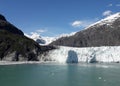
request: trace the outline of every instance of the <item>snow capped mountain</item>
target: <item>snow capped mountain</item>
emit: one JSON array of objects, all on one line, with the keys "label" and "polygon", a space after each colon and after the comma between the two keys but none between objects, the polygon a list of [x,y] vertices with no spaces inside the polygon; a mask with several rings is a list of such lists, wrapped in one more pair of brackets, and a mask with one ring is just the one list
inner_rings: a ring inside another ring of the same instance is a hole
[{"label": "snow capped mountain", "polygon": [[31,35],[25,34],[26,37],[27,35],[27,37],[32,39],[40,44],[45,44],[46,43],[45,40],[44,41],[38,33],[33,33],[32,31]]},{"label": "snow capped mountain", "polygon": [[54,37],[41,37],[40,34],[36,33],[37,32],[33,33],[32,31],[31,35],[25,34],[27,37],[32,39],[37,42],[41,45],[47,45],[54,41],[55,41],[60,38],[64,37],[68,37],[73,35],[77,32],[73,32],[69,34],[62,34],[58,36]]},{"label": "snow capped mountain", "polygon": [[107,18],[101,20],[87,27],[83,30],[78,32],[74,35],[69,37],[63,37],[51,43],[53,45],[65,46],[76,47],[91,47],[106,46],[119,46],[120,44],[120,12],[118,13],[117,13],[107,17]]}]

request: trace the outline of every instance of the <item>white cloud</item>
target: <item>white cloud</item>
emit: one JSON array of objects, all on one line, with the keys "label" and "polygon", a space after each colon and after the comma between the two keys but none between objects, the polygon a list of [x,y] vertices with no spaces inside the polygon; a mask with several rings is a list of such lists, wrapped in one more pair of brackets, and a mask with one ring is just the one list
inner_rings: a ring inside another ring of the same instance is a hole
[{"label": "white cloud", "polygon": [[108,7],[114,6],[113,5],[113,4],[109,4]]},{"label": "white cloud", "polygon": [[82,21],[77,20],[71,23],[73,24],[70,24],[74,27],[80,27],[82,23]]},{"label": "white cloud", "polygon": [[115,5],[118,7],[120,7],[120,4]]},{"label": "white cloud", "polygon": [[91,24],[92,24],[99,20],[100,19],[96,18],[92,20],[80,20],[82,21],[78,20],[80,21],[77,20],[72,23],[71,22],[71,26],[73,26],[75,28],[79,28],[80,27],[84,28],[90,25]]},{"label": "white cloud", "polygon": [[38,29],[40,30],[36,30],[36,32],[41,33],[43,33],[47,31],[48,30],[42,29]]},{"label": "white cloud", "polygon": [[104,12],[103,11],[103,16],[110,16],[112,13],[112,11],[108,10]]}]

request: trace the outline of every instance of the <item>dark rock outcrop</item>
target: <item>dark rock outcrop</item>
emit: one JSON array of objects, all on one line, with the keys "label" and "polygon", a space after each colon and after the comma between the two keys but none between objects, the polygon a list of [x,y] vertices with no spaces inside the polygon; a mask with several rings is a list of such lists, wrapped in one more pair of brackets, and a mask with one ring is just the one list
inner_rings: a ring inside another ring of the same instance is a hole
[{"label": "dark rock outcrop", "polygon": [[[97,23],[91,26],[84,30],[78,32],[74,35],[69,37],[63,37],[59,39],[58,40],[51,43],[51,45],[60,45],[65,46],[80,47],[89,47],[104,46],[119,46],[120,44],[120,13],[118,13],[116,17],[110,20],[108,19],[109,20],[105,20],[99,23]],[[111,22],[108,22],[109,21]]]},{"label": "dark rock outcrop", "polygon": [[0,20],[6,21],[5,17],[4,16],[0,14]]},{"label": "dark rock outcrop", "polygon": [[13,25],[8,22],[5,18],[4,16],[0,15],[0,31],[3,30],[9,31],[9,32],[20,35],[24,35],[24,33]]},{"label": "dark rock outcrop", "polygon": [[36,42],[40,44],[45,44],[46,43],[45,40],[41,39],[36,39]]}]

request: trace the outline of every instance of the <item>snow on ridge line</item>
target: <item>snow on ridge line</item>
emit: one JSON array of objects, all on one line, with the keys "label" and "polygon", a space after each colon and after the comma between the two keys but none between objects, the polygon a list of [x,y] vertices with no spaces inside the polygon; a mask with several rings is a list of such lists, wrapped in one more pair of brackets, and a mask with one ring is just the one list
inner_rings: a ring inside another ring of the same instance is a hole
[{"label": "snow on ridge line", "polygon": [[77,32],[72,32],[69,34],[63,34],[59,35],[56,37],[42,37],[44,41],[45,39],[46,43],[46,44],[43,45],[47,45],[53,42],[54,41],[55,41],[60,38],[65,37],[67,37],[75,35]]},{"label": "snow on ridge line", "polygon": [[[47,45],[54,41],[55,41],[60,38],[65,37],[67,37],[72,36],[76,33],[78,32],[72,32],[69,34],[63,34],[59,35],[56,37],[49,37],[45,36],[41,37],[39,33],[34,33],[34,32],[31,34],[30,35],[25,33],[25,37],[26,35],[27,37],[32,39],[40,44],[41,45]],[[46,42],[42,44],[42,43],[37,42],[39,41],[42,42]],[[38,40],[38,41],[37,41],[37,40]]]},{"label": "snow on ridge line", "polygon": [[107,23],[110,24],[116,20],[118,18],[120,18],[120,12],[119,12],[117,13],[116,13],[105,18],[100,20],[100,21],[94,23],[85,28],[86,29],[87,29],[95,25],[102,25]]},{"label": "snow on ridge line", "polygon": [[70,63],[74,62],[72,63],[84,62],[88,63],[97,62],[120,62],[120,54],[119,49],[120,51],[120,46],[112,46],[104,47],[106,46],[100,47],[95,47],[81,48],[65,47],[62,46],[58,49],[50,51],[46,57],[47,58],[52,61],[55,61],[60,63],[64,63],[69,62],[67,63],[71,62]]}]

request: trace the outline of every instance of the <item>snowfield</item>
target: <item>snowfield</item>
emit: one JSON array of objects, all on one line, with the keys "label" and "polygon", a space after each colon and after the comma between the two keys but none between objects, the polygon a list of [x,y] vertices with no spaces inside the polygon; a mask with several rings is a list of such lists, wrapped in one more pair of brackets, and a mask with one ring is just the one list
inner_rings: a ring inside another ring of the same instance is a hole
[{"label": "snowfield", "polygon": [[83,48],[79,48],[67,47],[61,46],[57,49],[53,50],[48,53],[45,57],[46,58],[51,61],[55,61],[61,63],[67,63],[65,62],[69,63],[73,63],[84,62],[88,63],[101,62],[118,62],[116,63],[120,62],[120,46],[112,46],[104,47],[106,46],[100,47],[93,47]]}]

